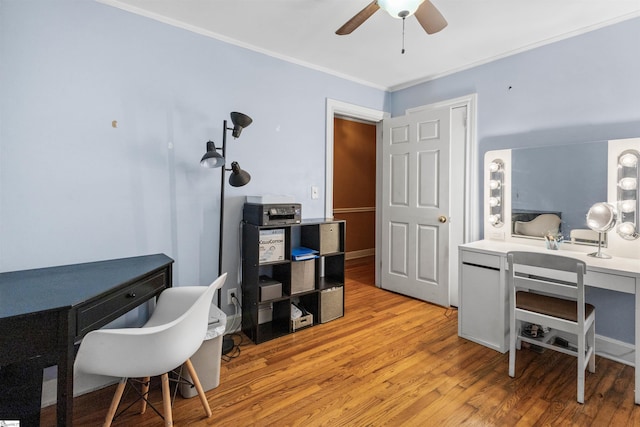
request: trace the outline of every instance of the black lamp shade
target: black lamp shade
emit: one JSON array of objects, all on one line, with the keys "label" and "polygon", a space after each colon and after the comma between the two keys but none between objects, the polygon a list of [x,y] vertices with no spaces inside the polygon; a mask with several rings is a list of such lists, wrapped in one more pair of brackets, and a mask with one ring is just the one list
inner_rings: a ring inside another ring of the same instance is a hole
[{"label": "black lamp shade", "polygon": [[229,178],[229,182],[231,186],[236,187],[240,187],[245,185],[250,182],[251,177],[249,173],[241,169],[238,163],[234,161],[231,165],[232,172]]},{"label": "black lamp shade", "polygon": [[215,147],[214,142],[208,141],[206,145],[207,149],[205,154],[202,158],[200,163],[202,167],[209,168],[215,168],[223,166],[225,163],[225,159],[218,152]]},{"label": "black lamp shade", "polygon": [[242,129],[248,127],[252,123],[252,119],[248,116],[242,113],[236,112],[231,112],[230,114],[232,122],[234,125],[232,132],[232,136],[235,138],[239,137],[242,131]]}]

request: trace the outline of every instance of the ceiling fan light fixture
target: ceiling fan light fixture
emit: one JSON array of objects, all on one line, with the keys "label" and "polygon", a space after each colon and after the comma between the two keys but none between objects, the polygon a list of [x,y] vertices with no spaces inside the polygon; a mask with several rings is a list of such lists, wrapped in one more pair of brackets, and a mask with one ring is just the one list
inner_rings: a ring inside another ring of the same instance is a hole
[{"label": "ceiling fan light fixture", "polygon": [[425,0],[378,0],[377,2],[379,7],[383,9],[393,17],[399,19],[403,19],[414,14],[418,8]]}]

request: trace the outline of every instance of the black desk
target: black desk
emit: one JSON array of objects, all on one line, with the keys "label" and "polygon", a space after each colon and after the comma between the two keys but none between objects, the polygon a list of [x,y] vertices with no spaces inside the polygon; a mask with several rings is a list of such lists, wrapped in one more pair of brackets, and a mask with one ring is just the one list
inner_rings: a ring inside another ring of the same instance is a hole
[{"label": "black desk", "polygon": [[[29,377],[24,381],[37,383],[40,390],[42,381],[42,368],[58,364],[57,401],[57,426],[71,426],[73,410],[73,366],[75,355],[74,345],[87,333],[103,326],[146,301],[158,295],[163,289],[172,286],[172,259],[163,254],[143,256],[39,269],[0,273],[0,368],[0,372],[29,372]],[[14,415],[9,403],[5,408],[0,407],[0,419],[23,419],[21,426],[39,425],[39,413],[35,417],[19,412]],[[38,396],[38,411],[40,406],[40,394]]]}]

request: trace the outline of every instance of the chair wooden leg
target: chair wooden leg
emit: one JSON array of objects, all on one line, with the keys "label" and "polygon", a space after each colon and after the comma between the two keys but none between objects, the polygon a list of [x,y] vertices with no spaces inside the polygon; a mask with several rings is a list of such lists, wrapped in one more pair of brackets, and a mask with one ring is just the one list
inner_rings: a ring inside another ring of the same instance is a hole
[{"label": "chair wooden leg", "polygon": [[163,400],[165,427],[169,427],[173,426],[172,416],[171,399],[171,395],[170,390],[168,373],[164,373],[161,377]]},{"label": "chair wooden leg", "polygon": [[125,388],[127,382],[127,378],[122,378],[119,383],[117,387],[110,406],[103,425],[105,427],[110,427],[114,417]]},{"label": "chair wooden leg", "polygon": [[147,400],[149,391],[150,377],[144,377],[142,381],[141,389],[141,393],[143,397],[142,402],[141,412],[139,413],[143,414],[146,412],[147,404]]},{"label": "chair wooden leg", "polygon": [[198,377],[194,368],[190,360],[191,359],[187,359],[185,364],[198,393],[202,404],[208,417],[212,417],[212,412],[205,394]]}]

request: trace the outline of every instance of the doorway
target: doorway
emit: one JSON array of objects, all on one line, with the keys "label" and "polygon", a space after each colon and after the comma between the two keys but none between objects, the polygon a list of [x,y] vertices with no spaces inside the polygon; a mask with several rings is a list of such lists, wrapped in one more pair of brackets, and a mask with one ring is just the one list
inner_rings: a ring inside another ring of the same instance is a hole
[{"label": "doorway", "polygon": [[[451,109],[452,121],[452,133],[457,141],[456,145],[458,152],[453,156],[451,192],[459,196],[452,208],[462,216],[461,227],[455,227],[457,235],[451,240],[449,258],[450,304],[457,306],[458,281],[457,244],[473,241],[479,239],[479,217],[478,188],[476,143],[476,116],[477,94],[471,94],[466,96],[408,110],[404,113],[411,114],[427,109],[440,108],[447,106]],[[377,127],[377,142],[376,205],[375,284],[380,287],[380,259],[381,237],[380,198],[382,182],[380,166],[381,151],[382,119],[390,117],[389,113],[330,99],[327,99],[326,109],[325,194],[325,217],[334,218],[333,205],[333,178],[334,174],[333,155],[334,117],[339,116],[350,117],[374,123]]]},{"label": "doorway", "polygon": [[345,252],[345,260],[349,261],[355,258],[375,257],[376,170],[376,124],[346,117],[335,116],[334,121],[334,149],[333,210],[334,218],[346,221]]}]

